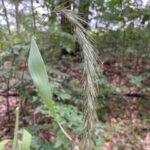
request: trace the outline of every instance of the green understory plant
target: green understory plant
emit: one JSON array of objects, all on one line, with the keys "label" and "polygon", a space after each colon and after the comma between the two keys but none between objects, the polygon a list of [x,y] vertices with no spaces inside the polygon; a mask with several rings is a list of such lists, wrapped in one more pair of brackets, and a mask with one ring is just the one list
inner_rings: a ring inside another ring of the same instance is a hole
[{"label": "green understory plant", "polygon": [[[30,133],[26,130],[25,129],[19,130],[19,107],[17,107],[16,110],[16,120],[15,125],[14,136],[13,140],[11,139],[4,140],[0,142],[0,150],[30,150],[31,143],[32,137]],[[21,139],[18,139],[19,135],[21,135]]]}]

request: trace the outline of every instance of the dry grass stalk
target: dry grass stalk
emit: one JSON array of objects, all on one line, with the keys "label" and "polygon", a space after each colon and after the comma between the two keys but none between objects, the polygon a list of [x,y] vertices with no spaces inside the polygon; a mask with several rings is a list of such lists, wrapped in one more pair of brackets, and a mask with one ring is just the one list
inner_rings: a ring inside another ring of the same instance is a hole
[{"label": "dry grass stalk", "polygon": [[84,111],[84,120],[85,132],[82,140],[81,147],[82,150],[92,150],[92,139],[94,134],[94,130],[97,118],[95,106],[96,100],[96,96],[97,90],[96,81],[98,78],[98,64],[96,59],[98,58],[97,54],[96,54],[92,45],[89,41],[87,37],[89,37],[89,36],[82,24],[83,22],[84,24],[87,23],[73,12],[64,8],[59,7],[56,11],[66,16],[67,19],[72,23],[75,28],[75,34],[79,43],[83,50],[84,64],[84,92],[85,96]]},{"label": "dry grass stalk", "polygon": [[86,38],[85,34],[82,32],[80,28],[76,27],[75,33],[76,33],[78,40],[83,50],[84,64],[84,74],[85,78],[84,83],[84,88],[85,100],[86,98],[84,105],[84,117],[85,133],[83,138],[82,149],[85,150],[91,150],[92,148],[92,140],[94,133],[94,126],[96,123],[97,118],[96,111],[95,107],[96,99],[97,88],[95,82],[98,78],[97,66],[97,62],[95,58],[95,54],[96,55],[92,46]]}]

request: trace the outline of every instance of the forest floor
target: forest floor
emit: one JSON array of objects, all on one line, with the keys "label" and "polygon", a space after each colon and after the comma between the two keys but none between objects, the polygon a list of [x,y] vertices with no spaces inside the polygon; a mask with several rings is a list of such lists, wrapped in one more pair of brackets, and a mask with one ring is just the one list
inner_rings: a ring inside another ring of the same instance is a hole
[{"label": "forest floor", "polygon": [[[111,102],[106,106],[104,111],[100,112],[104,115],[102,118],[99,118],[102,123],[109,127],[109,128],[104,129],[103,134],[105,141],[104,146],[104,150],[150,150],[150,64],[142,61],[141,59],[138,63],[131,59],[125,59],[124,62],[117,60],[111,60],[107,61],[102,65],[100,65],[101,70],[113,89],[115,96],[111,98]],[[13,137],[13,131],[15,119],[15,109],[18,103],[18,94],[16,88],[7,89],[8,83],[6,77],[0,77],[0,139],[7,139]],[[70,80],[80,80],[82,73],[78,71],[71,67],[61,66],[61,71],[64,73],[70,74]],[[14,77],[9,79],[9,86],[19,83],[18,79]],[[29,110],[27,113],[32,115],[33,111]],[[24,126],[24,121],[20,122],[21,126]],[[55,137],[51,132],[51,136]]]}]

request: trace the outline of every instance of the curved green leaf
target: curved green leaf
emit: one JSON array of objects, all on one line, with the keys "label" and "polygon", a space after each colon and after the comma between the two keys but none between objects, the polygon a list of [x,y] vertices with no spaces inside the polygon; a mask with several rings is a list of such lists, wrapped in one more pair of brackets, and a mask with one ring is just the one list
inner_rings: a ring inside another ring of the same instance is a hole
[{"label": "curved green leaf", "polygon": [[44,103],[49,110],[52,116],[58,124],[62,131],[66,136],[68,138],[71,140],[71,137],[65,132],[63,128],[60,124],[58,116],[56,112],[55,105],[53,101],[52,100],[52,94],[50,92],[50,88],[49,84],[48,77],[46,70],[45,65],[39,50],[34,37],[32,37],[31,44],[31,46],[29,56],[28,63],[29,71],[31,75],[33,81],[41,97],[42,102]]},{"label": "curved green leaf", "polygon": [[24,129],[23,128],[22,139],[22,140],[20,144],[21,150],[30,150],[31,143],[32,137],[30,133]]},{"label": "curved green leaf", "polygon": [[48,76],[46,70],[45,65],[42,58],[39,50],[35,41],[34,37],[32,37],[31,46],[28,62],[29,70],[30,73],[34,83],[36,87],[37,88],[40,95],[43,103],[47,106],[52,116],[55,120],[59,120],[58,119],[55,108],[54,102],[52,100],[52,94],[50,92],[50,88],[48,80]]}]

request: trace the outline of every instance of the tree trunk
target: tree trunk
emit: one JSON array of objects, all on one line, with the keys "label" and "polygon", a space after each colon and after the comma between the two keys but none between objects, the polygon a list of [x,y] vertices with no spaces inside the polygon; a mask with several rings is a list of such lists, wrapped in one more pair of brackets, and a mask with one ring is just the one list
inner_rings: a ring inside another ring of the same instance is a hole
[{"label": "tree trunk", "polygon": [[[70,22],[66,19],[67,18],[62,15],[61,18],[62,16],[61,23],[62,29],[63,31],[68,33],[72,33],[71,25]],[[71,9],[71,0],[67,1],[69,0],[62,0],[60,3],[60,5],[64,4],[64,7],[68,9]]]},{"label": "tree trunk", "polygon": [[7,10],[5,6],[4,0],[2,0],[3,9],[5,16],[8,30],[9,34],[11,34],[10,26],[8,18],[8,14]]},{"label": "tree trunk", "polygon": [[[79,5],[79,9],[78,7],[79,11],[79,14],[81,14],[81,16],[88,24],[89,20],[88,18],[89,12],[90,2],[92,1],[89,0],[80,0]],[[87,24],[84,24],[84,27],[87,28],[88,27]]]},{"label": "tree trunk", "polygon": [[[71,26],[71,24],[68,20],[64,15],[61,15],[61,25],[62,31],[68,33],[72,34],[73,32]],[[63,5],[65,8],[70,9],[71,9],[71,0],[61,0],[59,3],[59,5]],[[64,48],[61,49],[59,60],[60,59],[61,59],[63,55],[70,54],[72,53],[68,53],[66,49]]]},{"label": "tree trunk", "polygon": [[33,4],[34,0],[31,0],[31,9],[33,20],[33,25],[34,31],[36,28],[36,20],[34,12],[34,8]]},{"label": "tree trunk", "polygon": [[18,9],[19,3],[17,1],[15,4],[15,13],[16,17],[15,15],[16,19],[16,28],[18,33],[20,28],[19,24],[19,20],[18,16],[19,12],[19,7]]}]

